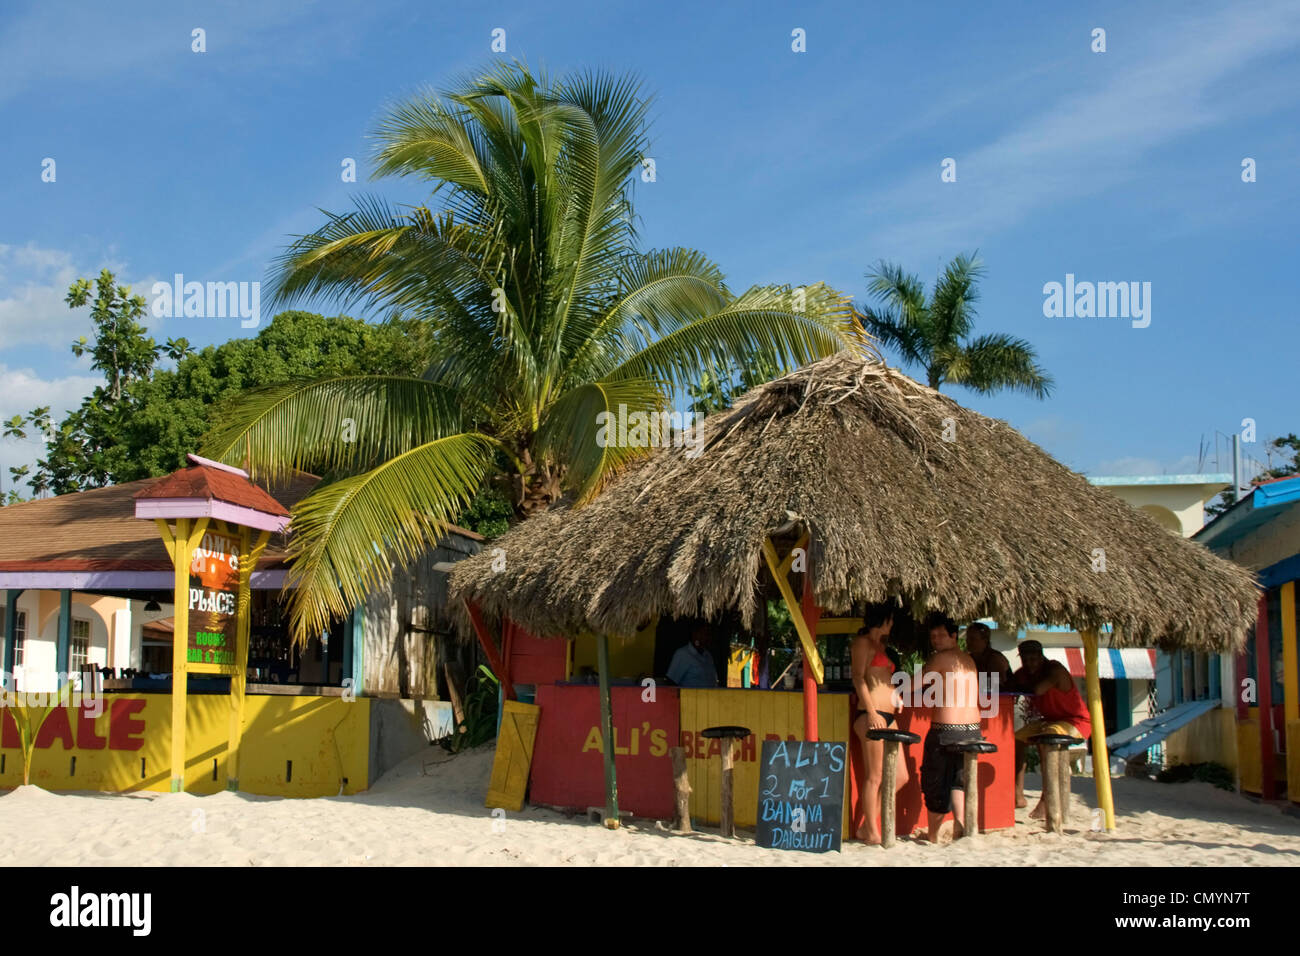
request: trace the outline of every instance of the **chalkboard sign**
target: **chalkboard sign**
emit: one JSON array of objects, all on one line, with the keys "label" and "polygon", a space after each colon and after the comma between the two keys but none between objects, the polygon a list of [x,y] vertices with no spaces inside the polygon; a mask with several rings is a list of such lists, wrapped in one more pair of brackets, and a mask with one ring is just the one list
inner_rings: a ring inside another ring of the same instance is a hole
[{"label": "chalkboard sign", "polygon": [[813,852],[839,851],[841,843],[845,773],[849,757],[846,743],[839,742],[765,741],[761,749],[757,821],[757,844],[762,847]]}]

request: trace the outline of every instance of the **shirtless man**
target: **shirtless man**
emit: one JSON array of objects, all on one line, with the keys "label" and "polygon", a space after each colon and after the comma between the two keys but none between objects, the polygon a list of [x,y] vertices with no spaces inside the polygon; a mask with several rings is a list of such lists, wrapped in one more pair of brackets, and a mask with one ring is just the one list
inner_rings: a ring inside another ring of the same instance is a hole
[{"label": "shirtless man", "polygon": [[[874,605],[867,609],[863,627],[851,642],[851,673],[854,690],[859,702],[852,726],[862,752],[865,775],[863,794],[865,825],[857,831],[857,837],[868,844],[879,844],[881,840],[879,814],[884,742],[867,738],[867,731],[896,725],[896,714],[902,710],[901,698],[897,698],[891,680],[894,669],[892,662],[884,652],[885,642],[892,628],[894,611],[890,605]],[[907,781],[908,775],[905,762],[900,755],[897,767],[896,791]]]},{"label": "shirtless man", "polygon": [[969,655],[960,650],[957,641],[957,625],[944,615],[932,615],[927,621],[932,652],[926,663],[922,699],[928,703],[934,691],[929,690],[931,683],[938,679],[939,704],[931,709],[932,724],[924,742],[921,782],[928,817],[928,837],[932,843],[939,843],[942,820],[950,810],[953,814],[953,839],[963,836],[964,792],[963,755],[947,753],[942,748],[945,744],[982,737],[978,704],[978,678],[975,664]]}]

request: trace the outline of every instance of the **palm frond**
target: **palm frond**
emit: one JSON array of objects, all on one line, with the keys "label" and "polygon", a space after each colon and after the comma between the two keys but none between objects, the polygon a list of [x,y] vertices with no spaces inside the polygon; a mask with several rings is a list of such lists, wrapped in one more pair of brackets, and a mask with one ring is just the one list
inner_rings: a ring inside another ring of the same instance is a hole
[{"label": "palm frond", "polygon": [[214,419],[220,423],[203,441],[204,456],[236,465],[247,458],[253,478],[280,479],[295,470],[337,473],[372,467],[376,462],[462,430],[464,418],[473,412],[462,394],[439,383],[421,379],[381,376],[352,376],[266,387],[244,393],[221,409]]},{"label": "palm frond", "polygon": [[[662,383],[640,379],[625,379],[607,382],[596,382],[570,389],[549,407],[537,437],[537,449],[552,460],[566,463],[566,483],[577,492],[580,500],[586,501],[625,466],[671,438],[664,430],[660,414],[668,407]],[[618,423],[639,414],[646,431],[630,443],[625,435],[620,435]]]},{"label": "palm frond", "polygon": [[332,621],[346,615],[389,582],[394,567],[406,565],[435,544],[451,521],[469,504],[492,467],[493,454],[499,446],[491,437],[477,433],[460,433],[426,443],[395,456],[367,472],[321,487],[297,504],[292,519],[289,555],[291,563],[286,585],[291,591],[291,625],[293,638],[300,644],[328,629]]},{"label": "palm frond", "polygon": [[787,286],[754,287],[718,311],[690,322],[631,354],[602,378],[605,382],[629,377],[663,381],[674,387],[685,387],[704,370],[732,366],[743,369],[755,361],[765,362],[783,372],[847,348],[871,348],[857,326],[849,299],[821,282],[803,289],[803,311],[797,311],[796,291]]},{"label": "palm frond", "polygon": [[984,274],[984,269],[976,254],[957,255],[945,268],[943,273],[936,282],[929,309],[932,322],[937,332],[936,343],[955,344],[970,334],[976,315],[974,304],[978,299],[978,281]]},{"label": "palm frond", "polygon": [[948,369],[947,377],[949,381],[986,393],[1008,388],[1021,391],[1042,399],[1050,396],[1054,380],[1036,363],[1036,352],[1026,340],[1003,334],[988,334],[971,340],[954,357]]}]

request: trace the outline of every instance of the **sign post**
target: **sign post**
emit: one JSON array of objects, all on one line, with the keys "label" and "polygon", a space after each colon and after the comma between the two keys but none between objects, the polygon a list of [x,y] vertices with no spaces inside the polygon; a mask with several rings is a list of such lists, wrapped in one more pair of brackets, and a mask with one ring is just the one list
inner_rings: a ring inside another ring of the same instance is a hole
[{"label": "sign post", "polygon": [[[182,792],[185,786],[187,686],[190,673],[229,675],[231,703],[227,764],[228,789],[238,790],[238,757],[241,736],[251,611],[251,575],[273,531],[285,531],[289,512],[264,490],[251,483],[245,471],[191,455],[192,466],[167,476],[136,496],[136,518],[154,519],[171,559],[174,575],[174,621],[172,677],[171,792]],[[252,530],[260,531],[254,543]]]}]

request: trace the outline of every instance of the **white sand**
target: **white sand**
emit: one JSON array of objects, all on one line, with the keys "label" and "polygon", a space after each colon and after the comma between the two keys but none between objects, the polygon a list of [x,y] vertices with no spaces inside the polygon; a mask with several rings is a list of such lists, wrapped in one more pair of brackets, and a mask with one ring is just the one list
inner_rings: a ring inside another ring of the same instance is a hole
[{"label": "white sand", "polygon": [[814,854],[757,849],[750,833],[728,842],[709,832],[678,836],[653,821],[637,821],[616,831],[544,808],[529,807],[497,824],[482,804],[492,760],[491,746],[452,758],[434,747],[391,771],[367,793],[340,798],[292,799],[238,795],[52,793],[26,786],[0,795],[0,865],[521,865],[544,864],[609,865],[1097,865],[1101,866],[1300,865],[1300,818],[1201,783],[1166,784],[1132,779],[1114,780],[1118,830],[1110,834],[1091,832],[1092,780],[1074,779],[1073,820],[1065,835],[1048,835],[1021,810],[1017,827],[943,847],[906,839],[887,851],[850,842],[841,853]]}]

